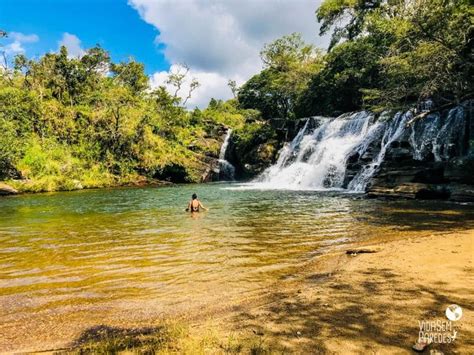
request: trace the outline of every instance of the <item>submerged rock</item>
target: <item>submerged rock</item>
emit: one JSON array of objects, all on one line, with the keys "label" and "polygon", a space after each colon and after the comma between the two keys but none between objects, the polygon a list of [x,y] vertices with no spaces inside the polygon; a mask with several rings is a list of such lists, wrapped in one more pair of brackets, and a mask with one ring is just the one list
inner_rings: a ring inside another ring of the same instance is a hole
[{"label": "submerged rock", "polygon": [[396,198],[419,199],[445,199],[449,197],[449,190],[447,190],[446,186],[441,185],[418,183],[409,182],[398,184],[392,187],[382,186],[372,186],[368,191],[368,197],[391,197]]}]

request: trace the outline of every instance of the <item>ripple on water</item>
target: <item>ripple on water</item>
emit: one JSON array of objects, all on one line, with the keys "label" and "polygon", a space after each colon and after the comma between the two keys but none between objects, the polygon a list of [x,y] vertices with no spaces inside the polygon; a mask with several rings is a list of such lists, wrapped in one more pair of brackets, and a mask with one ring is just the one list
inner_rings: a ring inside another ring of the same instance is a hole
[{"label": "ripple on water", "polygon": [[[42,316],[36,312],[49,310],[67,316],[78,310],[93,317],[101,317],[97,310],[133,307],[139,312],[160,314],[251,293],[285,276],[290,268],[297,267],[319,254],[362,240],[400,238],[454,228],[466,228],[474,219],[474,206],[411,201],[394,202],[354,199],[349,195],[333,192],[250,189],[250,185],[209,184],[159,188],[95,190],[43,195],[26,195],[0,201],[0,209],[6,212],[0,216],[0,309],[9,311],[0,315],[0,323],[21,324]],[[182,211],[193,191],[211,208],[210,212],[191,215]],[[15,319],[10,310],[22,316]],[[129,312],[132,318],[136,312]]]}]

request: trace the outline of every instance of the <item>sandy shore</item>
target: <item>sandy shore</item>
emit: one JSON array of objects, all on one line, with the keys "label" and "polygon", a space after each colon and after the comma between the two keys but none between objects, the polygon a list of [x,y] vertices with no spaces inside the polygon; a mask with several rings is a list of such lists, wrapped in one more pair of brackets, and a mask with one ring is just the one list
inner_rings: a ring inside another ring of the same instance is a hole
[{"label": "sandy shore", "polygon": [[376,354],[394,354],[413,353],[412,347],[418,338],[421,321],[447,321],[445,310],[451,303],[463,307],[463,317],[452,324],[452,330],[443,333],[450,335],[457,331],[456,339],[450,344],[432,343],[426,351],[436,350],[444,353],[474,354],[474,281],[473,276],[474,230],[454,233],[438,234],[427,237],[407,239],[362,247],[373,249],[376,253],[351,256],[341,252],[325,256],[309,264],[292,278],[283,280],[259,299],[234,309],[232,314],[221,319],[222,328],[235,323],[234,331],[259,335],[264,343],[273,349],[299,353]]},{"label": "sandy shore", "polygon": [[[319,257],[292,272],[257,295],[253,295],[237,303],[231,302],[189,312],[185,316],[174,318],[191,325],[191,336],[196,339],[207,337],[211,332],[225,342],[230,336],[239,339],[257,339],[265,350],[291,353],[380,354],[394,354],[413,353],[411,347],[418,338],[420,321],[446,321],[445,310],[448,305],[456,304],[462,307],[463,315],[460,320],[452,323],[452,329],[444,335],[450,335],[457,331],[455,342],[447,344],[432,343],[427,352],[437,350],[447,354],[456,353],[463,354],[474,353],[474,281],[473,277],[474,229],[367,245],[356,245],[351,249],[372,249],[376,253],[346,255],[345,249]],[[51,349],[66,344],[50,334],[49,344],[43,343],[37,350]],[[31,344],[18,345],[0,350],[9,352],[31,350]],[[222,346],[217,345],[209,353],[222,353]]]}]

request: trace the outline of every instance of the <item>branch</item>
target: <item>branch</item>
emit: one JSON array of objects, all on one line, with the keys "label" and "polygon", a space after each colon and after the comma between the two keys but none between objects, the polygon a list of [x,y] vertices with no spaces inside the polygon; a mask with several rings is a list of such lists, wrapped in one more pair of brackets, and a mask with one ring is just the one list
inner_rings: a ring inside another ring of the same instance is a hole
[{"label": "branch", "polygon": [[191,98],[192,92],[197,89],[200,85],[196,78],[193,78],[191,84],[190,83],[190,88],[187,96],[183,102],[183,105],[186,105],[187,101]]},{"label": "branch", "polygon": [[409,127],[415,123],[417,121],[424,118],[429,115],[433,113],[438,112],[453,106],[458,105],[459,105],[460,102],[465,100],[473,96],[474,94],[470,92],[470,94],[465,95],[458,100],[449,102],[449,103],[442,105],[435,109],[427,111],[415,116],[405,124],[407,125],[405,126]]}]

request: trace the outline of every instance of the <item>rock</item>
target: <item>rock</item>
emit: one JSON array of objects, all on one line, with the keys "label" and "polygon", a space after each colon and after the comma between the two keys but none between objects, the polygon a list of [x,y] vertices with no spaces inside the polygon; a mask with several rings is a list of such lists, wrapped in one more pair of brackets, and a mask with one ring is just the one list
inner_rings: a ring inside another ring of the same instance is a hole
[{"label": "rock", "polygon": [[450,193],[446,186],[440,185],[434,185],[419,183],[402,183],[392,187],[375,185],[371,186],[368,191],[368,197],[391,197],[413,199],[417,198],[420,199],[445,199],[449,197]]},{"label": "rock", "polygon": [[205,166],[205,170],[201,173],[200,182],[205,183],[207,182],[218,181],[220,172],[219,167],[219,163],[217,159],[210,159]]},{"label": "rock", "polygon": [[375,253],[378,251],[371,249],[349,249],[351,250],[346,250],[346,254],[350,255],[354,255],[366,253]]},{"label": "rock", "polygon": [[11,195],[18,194],[18,191],[12,187],[4,183],[1,183],[0,181],[0,196],[3,195]]},{"label": "rock", "polygon": [[424,342],[419,340],[413,345],[412,349],[417,352],[423,352],[430,344],[428,342]]},{"label": "rock", "polygon": [[77,190],[79,190],[83,189],[83,187],[82,183],[78,180],[74,180],[72,181],[73,185],[73,188]]},{"label": "rock", "polygon": [[449,199],[453,201],[462,202],[474,202],[474,185],[458,184],[452,184],[449,186],[450,194]]},{"label": "rock", "polygon": [[396,161],[411,160],[412,158],[412,154],[410,150],[405,148],[397,147],[399,148],[396,148],[390,149],[386,157],[387,159],[391,159]]},{"label": "rock", "polygon": [[447,180],[451,182],[466,184],[474,184],[474,159],[471,157],[465,158],[454,159],[448,162],[447,163],[445,168],[444,175]]}]

